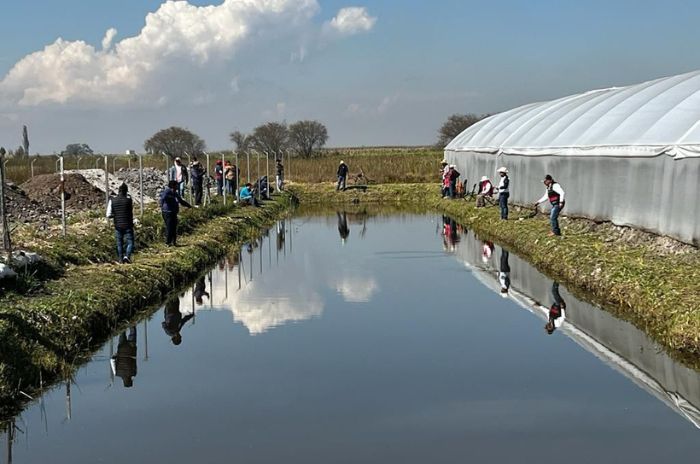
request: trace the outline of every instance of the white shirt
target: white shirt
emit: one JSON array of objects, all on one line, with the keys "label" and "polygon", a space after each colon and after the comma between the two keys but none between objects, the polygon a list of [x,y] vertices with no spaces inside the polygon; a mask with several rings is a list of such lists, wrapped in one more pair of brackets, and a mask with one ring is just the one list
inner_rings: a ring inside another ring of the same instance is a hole
[{"label": "white shirt", "polygon": [[509,188],[505,186],[505,183],[507,176],[501,176],[500,179],[499,183],[498,188],[499,193],[507,193],[509,192]]},{"label": "white shirt", "polygon": [[[563,189],[561,187],[559,183],[554,183],[552,186],[552,190],[553,190],[560,195],[559,202],[563,204],[565,197],[565,193]],[[538,204],[541,203],[548,201],[549,197],[549,189],[546,189],[544,194],[537,202]]]}]

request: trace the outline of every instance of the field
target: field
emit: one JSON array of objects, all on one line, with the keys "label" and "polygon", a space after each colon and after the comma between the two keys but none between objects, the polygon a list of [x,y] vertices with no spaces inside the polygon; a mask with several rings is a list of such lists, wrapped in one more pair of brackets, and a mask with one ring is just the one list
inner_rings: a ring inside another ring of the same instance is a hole
[{"label": "field", "polygon": [[[435,182],[443,154],[441,150],[423,147],[369,147],[367,148],[342,148],[326,149],[314,158],[304,159],[293,157],[285,159],[286,178],[293,181],[314,183],[335,180],[335,174],[340,160],[344,160],[350,169],[349,184],[353,176],[362,171],[369,180],[378,183],[398,183]],[[58,171],[58,158],[55,154],[21,159],[8,159],[6,166],[8,180],[20,184],[32,177],[32,164],[35,175],[53,173]],[[81,156],[68,156],[64,157],[64,169],[104,168],[104,155]],[[123,155],[108,155],[107,168],[110,173],[121,168],[138,167],[138,157]],[[163,169],[170,165],[170,161],[161,155],[145,155],[143,159],[144,167]],[[258,170],[258,158],[253,153],[250,157],[251,180],[255,178],[256,174],[265,175],[267,168],[266,158],[260,157]],[[247,167],[249,160],[245,157],[240,157],[241,179],[248,179]],[[221,152],[210,154],[210,170],[212,170],[216,159],[221,158]],[[269,162],[269,174],[274,177],[274,159]],[[232,152],[225,152],[225,160],[233,160]],[[199,159],[206,164],[206,158]]]}]

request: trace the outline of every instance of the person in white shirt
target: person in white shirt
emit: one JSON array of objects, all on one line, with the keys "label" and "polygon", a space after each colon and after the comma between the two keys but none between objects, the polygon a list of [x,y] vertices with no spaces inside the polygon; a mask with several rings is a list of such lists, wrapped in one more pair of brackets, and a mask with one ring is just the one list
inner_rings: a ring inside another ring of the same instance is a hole
[{"label": "person in white shirt", "polygon": [[493,185],[486,175],[482,177],[479,183],[479,190],[477,195],[476,206],[477,208],[486,206],[485,201],[486,197],[491,198],[494,190]]},{"label": "person in white shirt", "polygon": [[502,167],[497,170],[500,176],[500,179],[497,190],[499,195],[499,204],[501,216],[502,220],[508,220],[508,209],[509,187],[509,182],[508,171],[506,167]]},{"label": "person in white shirt", "polygon": [[550,214],[551,231],[549,235],[561,236],[561,231],[559,225],[558,218],[561,211],[565,205],[565,193],[560,184],[553,179],[551,175],[547,174],[543,181],[546,187],[545,193],[535,204],[535,210],[539,204],[549,200],[552,207]]}]

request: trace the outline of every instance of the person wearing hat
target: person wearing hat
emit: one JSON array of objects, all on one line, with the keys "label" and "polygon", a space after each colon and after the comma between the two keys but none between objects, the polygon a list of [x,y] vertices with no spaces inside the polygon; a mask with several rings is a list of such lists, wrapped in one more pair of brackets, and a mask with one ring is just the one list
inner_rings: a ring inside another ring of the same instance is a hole
[{"label": "person wearing hat", "polygon": [[558,328],[562,326],[566,318],[566,303],[561,296],[559,292],[559,282],[553,282],[551,290],[552,296],[554,301],[549,309],[548,316],[548,321],[544,327],[548,335],[551,335]]},{"label": "person wearing hat", "polygon": [[201,206],[203,193],[203,182],[205,174],[205,171],[203,167],[196,157],[194,157],[190,168],[190,175],[192,191],[194,198],[194,203],[195,207]]},{"label": "person wearing hat", "polygon": [[559,225],[558,218],[561,211],[565,205],[565,193],[559,183],[555,181],[551,175],[547,174],[542,182],[546,185],[546,190],[544,194],[535,204],[535,209],[537,209],[540,203],[549,201],[552,207],[550,214],[551,231],[549,235],[561,236],[561,231]]},{"label": "person wearing hat", "polygon": [[176,246],[177,229],[179,209],[180,205],[191,208],[191,205],[182,198],[178,191],[179,183],[175,180],[171,180],[168,185],[163,191],[160,196],[159,202],[166,229],[166,245],[171,246]]},{"label": "person wearing hat", "polygon": [[223,196],[224,174],[224,170],[223,163],[221,159],[216,161],[215,168],[215,178],[217,189],[217,196]]},{"label": "person wearing hat", "polygon": [[168,174],[168,181],[178,181],[178,192],[181,197],[185,195],[185,189],[188,182],[188,175],[187,168],[183,165],[182,165],[180,157],[176,157],[174,160],[174,165],[169,169]]},{"label": "person wearing hat", "polygon": [[494,188],[493,185],[487,176],[482,176],[479,183],[479,187],[477,195],[476,204],[476,208],[484,207],[486,202],[486,198],[492,198]]},{"label": "person wearing hat", "polygon": [[499,196],[499,204],[501,216],[502,220],[508,220],[508,209],[509,187],[509,182],[508,171],[506,167],[502,167],[497,170],[500,176],[499,184],[497,189]]},{"label": "person wearing hat", "polygon": [[346,190],[346,181],[347,175],[349,170],[347,165],[341,159],[337,172],[337,176],[338,180],[336,190],[341,190],[339,189]]},{"label": "person wearing hat", "polygon": [[[106,214],[107,218],[113,218],[114,223],[118,261],[122,263],[130,263],[134,247],[134,230],[133,203],[132,199],[128,194],[128,188],[126,184],[122,183],[118,190],[118,194],[109,200]],[[126,241],[126,246],[123,245]]]},{"label": "person wearing hat", "polygon": [[459,178],[461,174],[456,169],[456,165],[450,165],[448,173],[448,178],[449,182],[448,187],[449,198],[453,200],[456,196],[456,186]]}]

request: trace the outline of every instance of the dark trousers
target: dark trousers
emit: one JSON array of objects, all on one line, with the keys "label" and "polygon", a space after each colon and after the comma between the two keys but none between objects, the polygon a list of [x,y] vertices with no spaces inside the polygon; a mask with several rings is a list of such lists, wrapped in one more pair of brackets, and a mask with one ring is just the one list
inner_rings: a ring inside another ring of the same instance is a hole
[{"label": "dark trousers", "polygon": [[162,213],[166,229],[166,245],[176,245],[177,224],[178,222],[177,213],[167,212]]},{"label": "dark trousers", "polygon": [[202,197],[203,193],[202,184],[201,182],[193,182],[192,185],[195,205],[201,205],[202,201]]},{"label": "dark trousers", "polygon": [[499,203],[501,215],[501,219],[508,219],[508,202],[509,194],[508,192],[504,192],[499,194]]},{"label": "dark trousers", "polygon": [[345,190],[346,188],[346,176],[338,176],[338,180],[336,190]]},{"label": "dark trousers", "polygon": [[[119,260],[121,260],[125,257],[131,259],[134,247],[134,233],[133,228],[129,228],[125,229],[115,228],[116,245],[118,257]],[[124,247],[124,242],[126,242],[126,247]]]},{"label": "dark trousers", "polygon": [[222,196],[223,194],[223,178],[221,179],[216,179],[217,190],[217,194],[218,196]]}]

